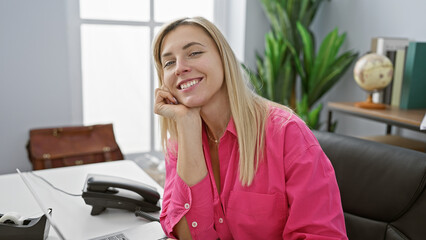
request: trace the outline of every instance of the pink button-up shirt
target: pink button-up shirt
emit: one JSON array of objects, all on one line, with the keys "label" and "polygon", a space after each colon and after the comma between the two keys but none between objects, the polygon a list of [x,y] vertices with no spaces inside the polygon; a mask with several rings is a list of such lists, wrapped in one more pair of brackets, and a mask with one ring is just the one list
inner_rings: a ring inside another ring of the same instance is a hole
[{"label": "pink button-up shirt", "polygon": [[208,172],[207,176],[191,188],[176,174],[177,155],[170,152],[166,155],[166,178],[162,212],[160,217],[160,221],[166,234],[172,238],[173,228],[182,217],[186,217],[193,239],[343,239],[347,239],[340,195],[332,165],[322,150],[315,137],[302,120],[285,110],[272,107],[267,121],[265,139],[265,157],[260,163],[252,184],[244,187],[240,182],[238,168],[239,156],[237,134],[233,120],[231,119],[224,134],[220,140],[218,151],[220,163],[220,176],[221,192],[218,193],[215,183],[209,151],[208,138],[203,130],[203,148]]}]

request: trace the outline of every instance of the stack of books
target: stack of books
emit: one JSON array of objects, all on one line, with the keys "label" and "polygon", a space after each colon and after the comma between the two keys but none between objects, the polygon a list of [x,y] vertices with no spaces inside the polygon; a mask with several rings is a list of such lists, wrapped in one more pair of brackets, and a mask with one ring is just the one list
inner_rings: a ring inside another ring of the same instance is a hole
[{"label": "stack of books", "polygon": [[411,41],[406,38],[376,37],[372,39],[371,46],[371,52],[386,56],[392,61],[394,68],[393,80],[383,91],[382,93],[373,95],[373,99],[374,101],[398,107],[404,109],[417,109],[426,108],[426,42]]}]

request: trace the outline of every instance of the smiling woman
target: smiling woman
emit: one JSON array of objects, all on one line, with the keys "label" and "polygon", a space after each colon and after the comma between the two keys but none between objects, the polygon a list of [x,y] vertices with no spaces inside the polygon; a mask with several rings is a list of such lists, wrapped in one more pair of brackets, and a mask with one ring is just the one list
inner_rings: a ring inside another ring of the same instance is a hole
[{"label": "smiling woman", "polygon": [[232,50],[223,36],[215,26],[202,17],[180,19],[162,26],[153,43],[153,53],[160,86],[155,91],[154,112],[160,116],[163,145],[166,152],[166,178],[162,212],[160,218],[164,231],[171,237],[184,239],[346,239],[344,220],[339,192],[332,166],[309,128],[288,108],[268,101],[255,94],[251,89]]}]

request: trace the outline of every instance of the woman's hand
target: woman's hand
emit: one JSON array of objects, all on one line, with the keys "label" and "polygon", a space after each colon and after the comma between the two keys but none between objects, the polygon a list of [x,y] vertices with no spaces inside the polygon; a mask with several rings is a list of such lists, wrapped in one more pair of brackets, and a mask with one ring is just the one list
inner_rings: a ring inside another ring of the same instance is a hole
[{"label": "woman's hand", "polygon": [[162,87],[155,90],[155,94],[154,113],[173,120],[177,122],[184,119],[188,120],[188,118],[194,118],[198,120],[200,119],[200,108],[189,108],[184,105],[179,103],[176,98],[172,95],[168,88],[163,85]]}]

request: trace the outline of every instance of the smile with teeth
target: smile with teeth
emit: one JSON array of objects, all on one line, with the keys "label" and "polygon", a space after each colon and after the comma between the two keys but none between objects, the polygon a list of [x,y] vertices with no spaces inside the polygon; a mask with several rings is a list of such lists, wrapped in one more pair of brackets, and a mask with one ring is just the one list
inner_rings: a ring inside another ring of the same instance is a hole
[{"label": "smile with teeth", "polygon": [[193,86],[199,82],[201,81],[197,79],[198,80],[192,80],[184,83],[180,85],[180,89],[183,90],[184,90],[192,86]]}]

